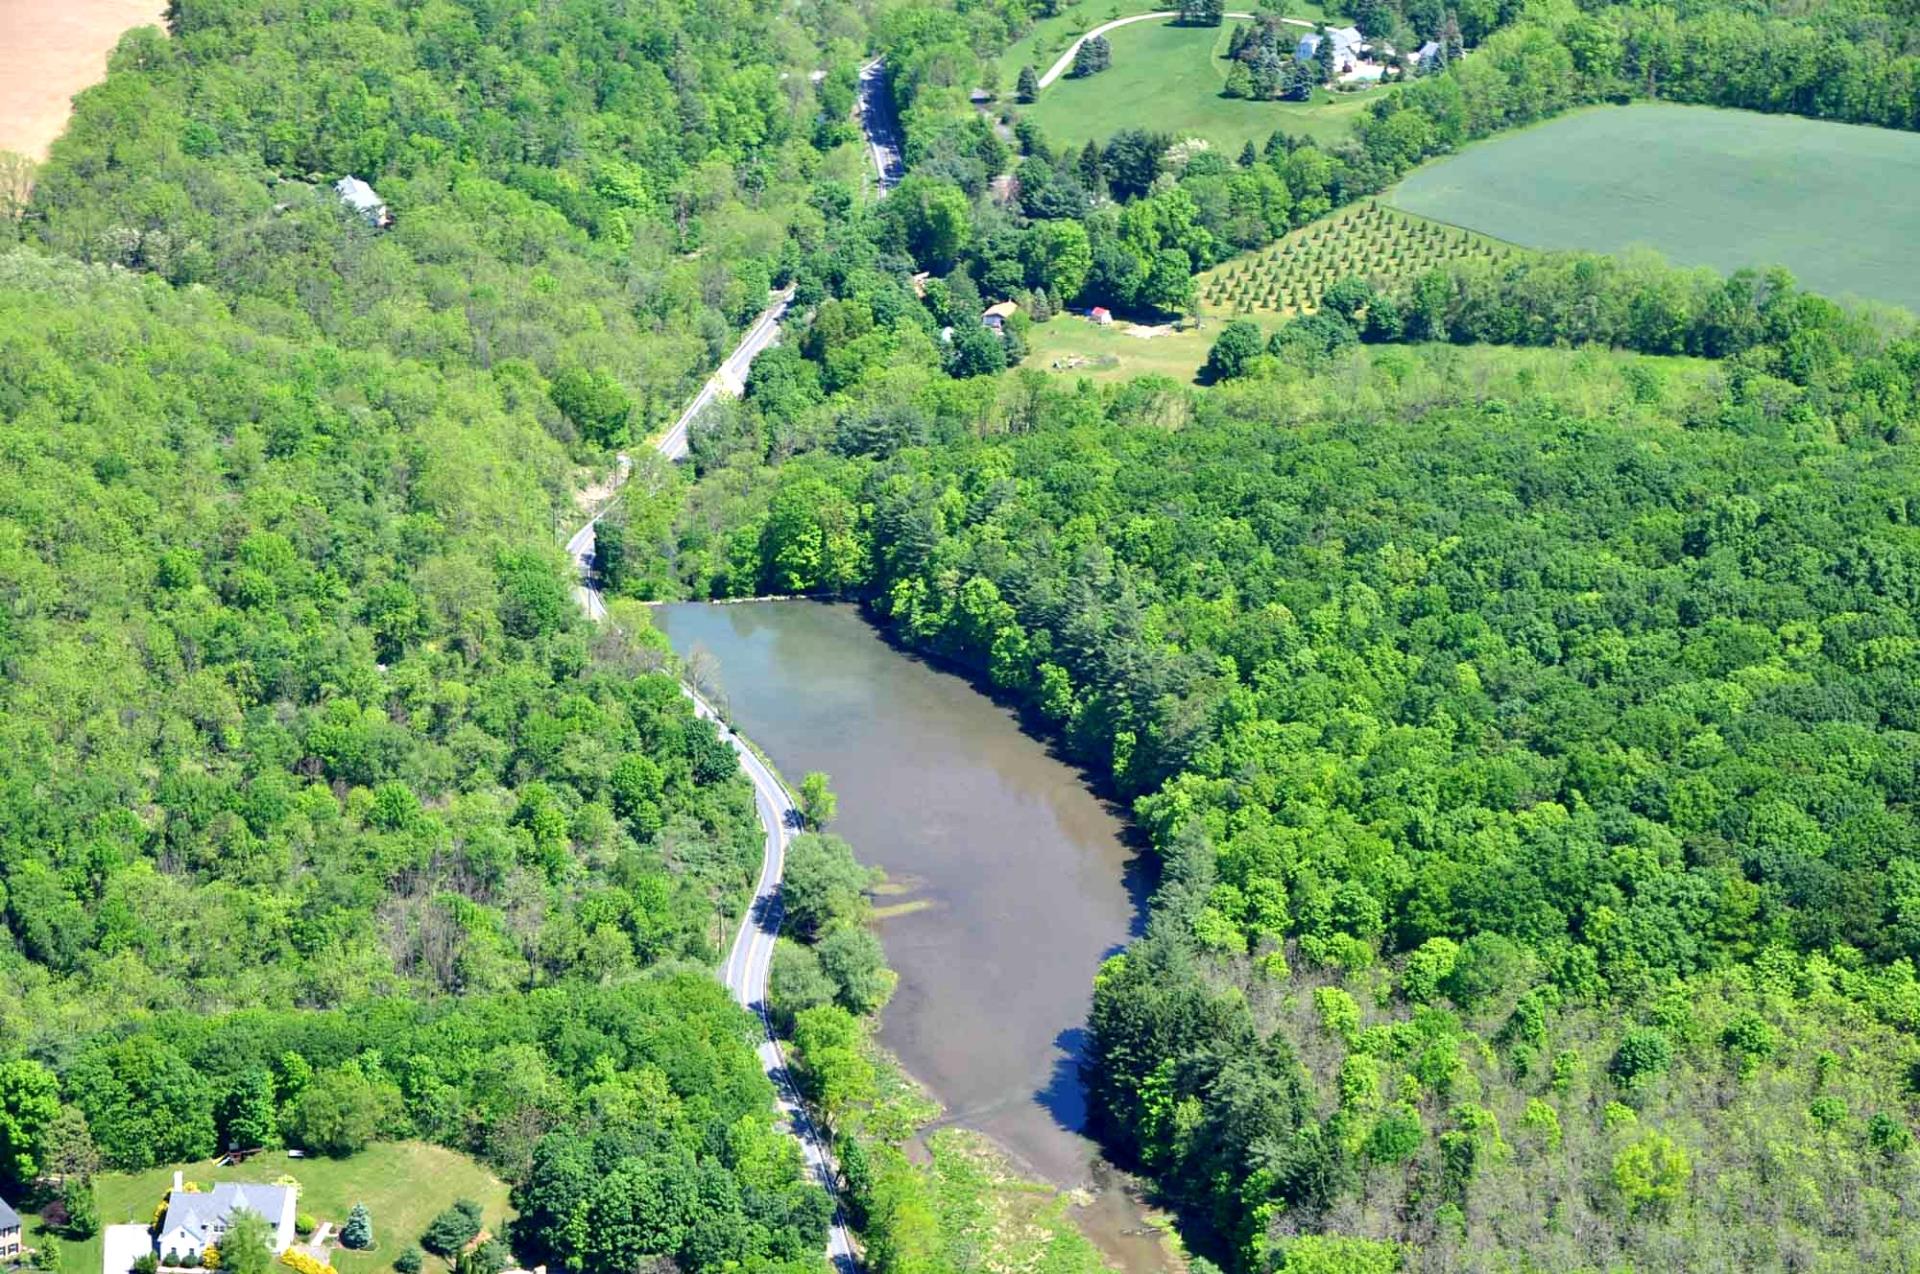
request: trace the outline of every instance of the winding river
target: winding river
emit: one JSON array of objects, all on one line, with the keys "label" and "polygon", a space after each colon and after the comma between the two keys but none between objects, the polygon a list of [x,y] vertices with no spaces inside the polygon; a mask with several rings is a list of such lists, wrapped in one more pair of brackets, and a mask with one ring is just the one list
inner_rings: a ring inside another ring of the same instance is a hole
[{"label": "winding river", "polygon": [[[1077,1070],[1093,975],[1101,961],[1134,935],[1144,899],[1143,867],[1123,840],[1124,822],[1007,712],[964,682],[888,645],[851,605],[789,601],[723,605],[683,604],[655,608],[655,621],[683,656],[710,655],[729,716],[791,780],[810,770],[826,770],[839,797],[839,817],[830,829],[851,842],[862,861],[884,868],[893,885],[879,932],[901,985],[882,1017],[880,1039],[947,1109],[946,1121],[985,1132],[1032,1173],[1065,1188],[1099,1188],[1107,1177],[1093,1144],[1080,1133],[1086,1106]],[[1129,1271],[1159,1268],[1158,1246],[1120,1191],[1107,1190],[1079,1214],[1083,1229]]]}]

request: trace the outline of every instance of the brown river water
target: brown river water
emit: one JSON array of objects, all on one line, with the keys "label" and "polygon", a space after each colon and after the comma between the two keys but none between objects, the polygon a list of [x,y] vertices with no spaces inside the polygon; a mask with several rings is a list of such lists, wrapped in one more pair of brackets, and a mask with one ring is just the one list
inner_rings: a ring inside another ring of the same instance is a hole
[{"label": "brown river water", "polygon": [[961,680],[891,646],[851,605],[783,601],[734,604],[677,604],[654,608],[655,621],[683,657],[702,650],[714,659],[727,713],[793,783],[809,770],[825,770],[840,801],[831,831],[849,840],[862,862],[880,867],[901,892],[877,899],[881,905],[921,904],[880,922],[879,934],[901,982],[882,1018],[880,1040],[946,1108],[946,1121],[986,1133],[1030,1173],[1066,1189],[1094,1189],[1096,1198],[1075,1216],[1089,1236],[1126,1271],[1153,1271],[1164,1265],[1158,1243],[1081,1130],[1086,1104],[1077,1069],[1094,974],[1100,962],[1136,933],[1145,900],[1144,866],[1125,842],[1125,822],[1008,712]]}]

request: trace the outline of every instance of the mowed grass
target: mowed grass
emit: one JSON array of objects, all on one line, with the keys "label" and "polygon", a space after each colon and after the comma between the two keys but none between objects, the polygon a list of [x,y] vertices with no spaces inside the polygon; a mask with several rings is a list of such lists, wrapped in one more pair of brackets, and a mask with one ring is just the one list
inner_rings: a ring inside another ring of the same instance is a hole
[{"label": "mowed grass", "polygon": [[[271,1182],[288,1175],[300,1182],[298,1210],[322,1222],[332,1221],[337,1232],[355,1202],[365,1202],[373,1218],[376,1248],[362,1253],[333,1249],[333,1265],[345,1274],[372,1274],[389,1269],[398,1254],[415,1243],[430,1219],[458,1198],[472,1198],[483,1205],[488,1229],[498,1236],[512,1215],[507,1185],[474,1160],[450,1150],[418,1142],[381,1143],[347,1159],[290,1158],[283,1152],[258,1155],[239,1166],[218,1168],[210,1161],[166,1166],[138,1173],[103,1173],[95,1181],[102,1225],[151,1222],[155,1207],[171,1187],[173,1170],[206,1187],[222,1181]],[[60,1239],[63,1274],[99,1274],[103,1251],[100,1237],[79,1244]]]},{"label": "mowed grass", "polygon": [[1647,104],[1589,110],[1471,146],[1457,155],[1417,170],[1387,196],[1398,207],[1527,246],[1611,252],[1637,245],[1650,246],[1677,263],[1730,269],[1784,264],[1810,289],[1838,297],[1870,298],[1920,310],[1920,218],[1920,136],[1910,133],[1703,107]]},{"label": "mowed grass", "polygon": [[1350,206],[1292,232],[1265,248],[1235,257],[1198,276],[1195,285],[1201,313],[1222,317],[1289,316],[1316,310],[1327,287],[1347,275],[1366,278],[1405,276],[1448,261],[1503,258],[1513,250],[1509,246],[1450,225],[1415,217],[1373,201]]},{"label": "mowed grass", "polygon": [[[1028,354],[1021,366],[1073,378],[1086,377],[1100,383],[1123,381],[1146,375],[1169,376],[1184,383],[1194,380],[1207,357],[1220,325],[1212,322],[1148,338],[1128,334],[1129,321],[1117,320],[1112,326],[1099,326],[1078,315],[1064,314],[1030,328],[1028,335]],[[1270,329],[1279,326],[1277,321],[1263,325]]]},{"label": "mowed grass", "polygon": [[[1043,74],[1079,36],[1109,21],[1141,13],[1177,10],[1176,3],[1157,3],[1153,0],[1109,0],[1104,5],[1093,0],[1082,0],[1052,17],[1039,19],[1023,36],[1008,46],[999,59],[999,67],[1004,79],[1003,92],[1012,94],[1021,66],[1034,65],[1037,74]],[[1295,3],[1285,15],[1313,22],[1324,20],[1325,12],[1318,3]],[[1254,4],[1228,3],[1228,10],[1254,12]]]},{"label": "mowed grass", "polygon": [[[1327,143],[1345,138],[1368,104],[1397,89],[1391,86],[1346,95],[1318,91],[1309,102],[1257,102],[1221,96],[1229,67],[1224,55],[1232,29],[1241,24],[1230,20],[1217,28],[1177,26],[1170,22],[1140,22],[1109,32],[1113,66],[1084,80],[1065,75],[1043,90],[1035,103],[1019,107],[1055,146],[1101,142],[1127,127],[1206,139],[1231,157],[1249,140],[1260,146],[1277,130]],[[1006,79],[1007,100],[1011,100],[1018,62]],[[1038,69],[1043,72],[1057,52],[1040,58]]]}]

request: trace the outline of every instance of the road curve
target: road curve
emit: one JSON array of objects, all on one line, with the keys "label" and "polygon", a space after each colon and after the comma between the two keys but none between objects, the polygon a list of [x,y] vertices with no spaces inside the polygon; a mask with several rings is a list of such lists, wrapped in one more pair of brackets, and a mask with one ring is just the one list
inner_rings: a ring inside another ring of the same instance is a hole
[{"label": "road curve", "polygon": [[[1123,26],[1152,19],[1174,18],[1179,16],[1177,11],[1154,11],[1115,19],[1096,27],[1075,40],[1056,62],[1038,79],[1038,87],[1043,90],[1069,69],[1075,55],[1085,40]],[[1224,18],[1252,20],[1256,14],[1244,12],[1223,13]],[[1313,24],[1301,19],[1282,18],[1283,23],[1311,28]]]},{"label": "road curve", "polygon": [[[800,1145],[807,1169],[835,1201],[826,1255],[839,1274],[854,1274],[860,1268],[839,1198],[837,1166],[826,1138],[808,1115],[771,1022],[766,1002],[770,965],[782,919],[781,886],[787,842],[800,817],[783,784],[753,750],[690,688],[682,687],[693,701],[696,714],[717,724],[720,737],[734,749],[754,789],[756,807],[765,835],[763,859],[752,899],[721,971],[723,984],[735,1000],[759,1018],[763,1033],[757,1050],[761,1065],[774,1087],[779,1116]],[[671,461],[687,456],[687,427],[719,393],[740,394],[752,359],[774,343],[794,289],[790,286],[780,292],[654,448]],[[575,596],[591,620],[605,620],[607,612],[593,570],[596,524],[620,499],[618,491],[566,544],[579,576]],[[623,485],[630,465],[622,455],[617,481]]]}]

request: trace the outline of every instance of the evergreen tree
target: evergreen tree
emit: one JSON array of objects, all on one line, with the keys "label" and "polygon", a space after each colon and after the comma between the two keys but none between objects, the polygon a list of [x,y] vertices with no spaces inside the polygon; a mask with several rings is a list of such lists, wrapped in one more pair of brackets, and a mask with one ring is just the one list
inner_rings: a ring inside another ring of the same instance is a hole
[{"label": "evergreen tree", "polygon": [[343,1247],[355,1250],[365,1250],[372,1247],[374,1241],[369,1210],[363,1202],[356,1202],[350,1212],[347,1220],[341,1231],[340,1241]]},{"label": "evergreen tree", "polygon": [[1070,73],[1078,79],[1096,74],[1111,67],[1111,48],[1104,36],[1093,36],[1084,40],[1077,49]]},{"label": "evergreen tree", "polygon": [[1018,75],[1016,91],[1018,100],[1024,103],[1030,103],[1036,100],[1039,92],[1038,78],[1033,66],[1027,65],[1022,67]]},{"label": "evergreen tree", "polygon": [[1106,187],[1100,149],[1094,141],[1089,140],[1080,151],[1077,162],[1077,175],[1089,195],[1096,195],[1104,193]]},{"label": "evergreen tree", "polygon": [[1238,166],[1244,169],[1252,168],[1258,161],[1258,152],[1252,140],[1248,139],[1243,145],[1238,158]]},{"label": "evergreen tree", "polygon": [[1332,83],[1337,72],[1332,40],[1324,31],[1324,27],[1314,52],[1314,62],[1317,69],[1319,82],[1323,84]]}]

